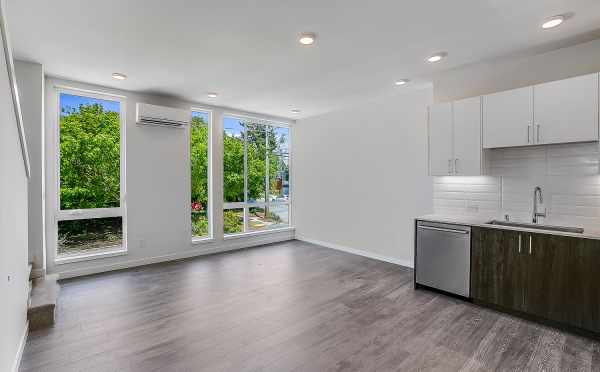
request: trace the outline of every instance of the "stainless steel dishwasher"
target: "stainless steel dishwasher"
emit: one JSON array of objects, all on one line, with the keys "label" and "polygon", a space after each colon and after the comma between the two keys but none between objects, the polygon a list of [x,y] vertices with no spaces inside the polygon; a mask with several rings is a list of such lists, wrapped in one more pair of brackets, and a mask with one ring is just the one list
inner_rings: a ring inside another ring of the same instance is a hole
[{"label": "stainless steel dishwasher", "polygon": [[471,230],[470,226],[440,223],[417,221],[415,272],[415,283],[465,297],[470,297],[470,266]]}]

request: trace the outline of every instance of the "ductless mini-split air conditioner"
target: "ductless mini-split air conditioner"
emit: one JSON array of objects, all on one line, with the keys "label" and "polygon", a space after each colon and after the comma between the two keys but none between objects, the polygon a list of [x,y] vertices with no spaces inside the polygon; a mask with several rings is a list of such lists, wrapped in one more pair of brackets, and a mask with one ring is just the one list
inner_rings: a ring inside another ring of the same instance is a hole
[{"label": "ductless mini-split air conditioner", "polygon": [[178,109],[167,107],[141,103],[137,103],[136,110],[136,123],[139,125],[144,125],[159,126],[177,128],[185,128],[189,123],[191,119],[191,111],[189,110]]}]

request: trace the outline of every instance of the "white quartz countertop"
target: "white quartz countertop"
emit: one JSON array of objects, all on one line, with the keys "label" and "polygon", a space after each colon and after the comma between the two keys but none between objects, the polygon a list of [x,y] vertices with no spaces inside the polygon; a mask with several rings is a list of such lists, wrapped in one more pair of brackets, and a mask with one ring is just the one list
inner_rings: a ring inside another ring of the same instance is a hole
[{"label": "white quartz countertop", "polygon": [[[600,239],[600,228],[594,229],[584,228],[584,233],[575,233],[538,229],[534,229],[521,227],[494,225],[487,223],[494,219],[501,220],[503,218],[495,218],[476,216],[450,215],[441,215],[431,214],[422,216],[416,218],[416,220],[434,222],[472,226],[491,228],[506,230],[520,231],[533,233],[555,235],[591,239]],[[561,224],[560,226],[573,227],[579,227],[574,224],[570,225],[565,225]],[[554,225],[546,221],[545,225]]]}]

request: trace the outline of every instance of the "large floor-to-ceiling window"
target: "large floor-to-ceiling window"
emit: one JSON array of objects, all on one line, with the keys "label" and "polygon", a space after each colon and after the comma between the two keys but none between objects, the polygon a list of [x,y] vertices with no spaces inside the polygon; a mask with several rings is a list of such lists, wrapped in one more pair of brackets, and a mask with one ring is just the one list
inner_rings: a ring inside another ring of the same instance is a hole
[{"label": "large floor-to-ceiling window", "polygon": [[62,258],[87,255],[125,249],[123,210],[124,194],[124,174],[122,164],[124,125],[124,102],[123,98],[76,91],[61,90],[58,95],[59,114],[55,147],[57,178],[57,188],[55,217],[56,227],[56,257]]},{"label": "large floor-to-ceiling window", "polygon": [[[189,147],[190,193],[185,200],[193,243],[213,242],[215,225],[227,236],[256,232],[277,231],[290,226],[290,129],[288,124],[224,113],[220,108],[190,109],[191,120],[187,133],[171,129],[142,127],[132,123],[126,128],[126,100],[125,96],[79,88],[68,88],[58,84],[48,89],[49,124],[47,139],[47,162],[48,218],[47,226],[49,259],[58,265],[85,260],[119,255],[127,253],[127,230],[125,180],[125,135],[127,129],[133,136],[132,158],[134,179],[130,181],[135,193],[130,216],[138,219],[139,203],[145,197],[140,197],[139,178],[139,151],[154,151],[137,146],[136,135],[152,133],[159,135],[179,136],[188,134]],[[139,253],[146,245],[153,244],[132,220],[129,246],[131,253]],[[212,152],[223,153],[223,173],[215,175],[223,181],[223,202],[214,200],[212,174],[216,162],[217,169],[221,169],[221,159],[211,157]],[[212,213],[215,207],[223,209],[223,220],[215,224]],[[213,112],[218,121],[219,133],[213,130]],[[154,203],[153,198],[146,198],[143,203]],[[153,189],[152,183],[143,186]]]},{"label": "large floor-to-ceiling window", "polygon": [[190,203],[192,235],[193,239],[199,239],[206,238],[211,236],[210,201],[210,189],[209,185],[210,171],[210,141],[211,113],[207,111],[193,110],[190,128],[190,155],[191,177],[191,199]]},{"label": "large floor-to-ceiling window", "polygon": [[289,226],[290,202],[289,195],[289,128],[279,123],[242,117],[225,116],[223,120],[224,131],[223,138],[223,171],[224,213],[223,228],[225,234],[231,234],[269,230]]}]

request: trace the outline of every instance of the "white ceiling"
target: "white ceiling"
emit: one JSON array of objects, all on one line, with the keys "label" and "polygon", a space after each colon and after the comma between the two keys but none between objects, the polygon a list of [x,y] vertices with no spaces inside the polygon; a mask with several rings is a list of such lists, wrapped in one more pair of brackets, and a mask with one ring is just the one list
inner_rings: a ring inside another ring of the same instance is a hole
[{"label": "white ceiling", "polygon": [[[524,52],[587,34],[600,27],[600,1],[596,0],[295,0],[168,0],[58,0],[7,0],[8,25],[16,58],[43,63],[48,75],[136,91],[163,93],[190,100],[255,112],[294,118],[289,110],[296,108],[303,110],[297,118],[310,116],[410,87],[397,87],[392,83],[399,78],[413,78],[412,86],[422,85],[433,74],[465,64]],[[574,17],[557,29],[543,31],[539,25],[545,17],[573,11]],[[302,31],[318,32],[317,44],[304,48],[295,41]],[[436,51],[448,51],[449,58],[434,65],[423,62],[427,56]],[[130,76],[125,82],[111,79],[112,72],[121,72]],[[212,100],[205,95],[210,91],[220,92],[220,97]]]}]

